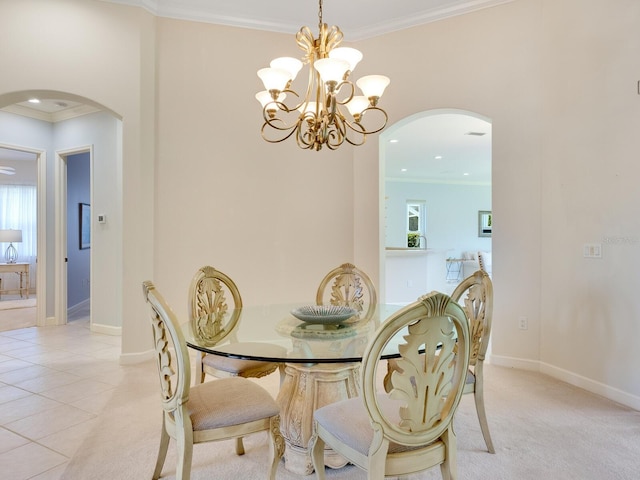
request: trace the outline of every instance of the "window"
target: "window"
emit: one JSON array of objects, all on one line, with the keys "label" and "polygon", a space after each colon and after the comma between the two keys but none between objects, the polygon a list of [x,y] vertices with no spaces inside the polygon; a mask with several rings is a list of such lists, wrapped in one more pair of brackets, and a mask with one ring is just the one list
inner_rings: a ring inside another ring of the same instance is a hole
[{"label": "window", "polygon": [[[17,229],[22,230],[22,242],[16,246],[18,253],[20,262],[34,263],[35,261],[37,246],[36,242],[37,240],[37,191],[36,186],[26,185],[0,185],[0,229]],[[2,244],[2,252],[9,245]]]},{"label": "window", "polygon": [[[420,201],[409,201],[407,204],[407,247],[421,247],[426,248],[426,223],[425,219],[426,207],[424,202]],[[425,241],[425,245],[421,245],[421,237],[423,237]]]}]

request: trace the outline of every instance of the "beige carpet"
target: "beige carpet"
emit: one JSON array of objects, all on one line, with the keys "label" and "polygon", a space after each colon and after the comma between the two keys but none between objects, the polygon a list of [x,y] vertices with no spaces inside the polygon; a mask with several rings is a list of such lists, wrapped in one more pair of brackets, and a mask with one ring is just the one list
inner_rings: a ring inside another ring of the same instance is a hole
[{"label": "beige carpet", "polygon": [[[471,395],[463,397],[456,419],[459,479],[485,480],[571,479],[580,480],[635,480],[640,478],[640,413],[540,374],[489,365],[486,369],[486,403],[496,454],[487,454],[480,432]],[[155,464],[161,421],[157,376],[153,363],[128,367],[127,377],[106,408],[96,428],[73,458],[62,478],[71,480],[150,479]],[[209,443],[195,446],[192,475],[193,480],[215,479],[224,480],[264,479],[267,457],[266,436],[259,434],[246,439],[246,455],[235,456],[232,442]],[[354,466],[328,471],[326,476],[331,479],[362,480],[367,476]],[[175,479],[175,445],[172,441],[162,478]],[[441,479],[438,468],[409,477],[413,479]],[[278,380],[277,374],[257,381],[275,393]],[[288,480],[305,478],[289,473],[281,462],[277,479]]]}]

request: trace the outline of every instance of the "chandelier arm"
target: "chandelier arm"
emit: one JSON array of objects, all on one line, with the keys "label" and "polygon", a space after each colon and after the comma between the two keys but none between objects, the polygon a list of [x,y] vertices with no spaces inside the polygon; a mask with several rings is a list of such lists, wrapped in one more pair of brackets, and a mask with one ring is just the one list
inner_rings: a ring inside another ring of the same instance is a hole
[{"label": "chandelier arm", "polygon": [[291,137],[294,132],[296,132],[296,125],[288,128],[289,132],[280,138],[276,139],[270,139],[265,133],[265,129],[268,124],[271,128],[275,128],[277,130],[284,131],[288,129],[274,127],[271,123],[265,122],[261,128],[261,132],[262,138],[266,141],[270,143],[279,143]]},{"label": "chandelier arm", "polygon": [[[340,105],[345,105],[352,100],[355,94],[355,88],[354,84],[350,81],[348,80],[344,80],[336,86],[335,93],[336,91],[336,102]],[[347,98],[343,100],[338,101],[337,98],[338,93],[340,93],[341,89],[345,85],[349,86],[350,90],[350,92]]]},{"label": "chandelier arm", "polygon": [[363,128],[363,132],[367,135],[374,134],[379,132],[384,129],[388,121],[388,115],[385,110],[378,107],[371,106],[364,109],[361,113],[361,119],[366,111],[378,111],[384,116],[384,120],[382,124],[379,128],[372,130],[368,130],[358,122],[357,123]]}]

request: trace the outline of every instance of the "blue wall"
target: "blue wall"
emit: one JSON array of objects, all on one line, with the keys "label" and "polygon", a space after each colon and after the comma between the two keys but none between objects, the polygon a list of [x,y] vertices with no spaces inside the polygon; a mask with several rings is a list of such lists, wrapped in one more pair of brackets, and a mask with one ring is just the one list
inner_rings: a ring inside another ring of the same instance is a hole
[{"label": "blue wall", "polygon": [[80,203],[90,204],[90,154],[87,152],[68,156],[67,161],[67,256],[68,260],[67,269],[67,304],[68,309],[90,298],[90,249],[80,249],[79,233]]}]

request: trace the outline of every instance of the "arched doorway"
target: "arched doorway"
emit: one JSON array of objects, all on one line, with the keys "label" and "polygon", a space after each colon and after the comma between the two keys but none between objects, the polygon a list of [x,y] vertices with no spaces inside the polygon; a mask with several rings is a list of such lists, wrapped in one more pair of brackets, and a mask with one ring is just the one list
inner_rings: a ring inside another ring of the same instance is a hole
[{"label": "arched doorway", "polygon": [[[449,275],[447,259],[458,259],[469,252],[491,250],[491,237],[478,235],[478,211],[491,211],[491,124],[488,118],[473,112],[455,109],[438,109],[418,113],[391,125],[380,137],[380,175],[383,180],[380,194],[382,198],[380,216],[382,247],[380,268],[382,297],[386,302],[407,303],[432,289],[450,293],[461,276]],[[417,234],[421,239],[418,249],[409,247],[408,235],[416,225],[421,226]],[[421,220],[409,227],[410,215],[421,215]]]},{"label": "arched doorway", "polygon": [[[99,166],[91,174],[91,197],[96,203],[91,218],[92,228],[97,222],[97,212],[108,212],[110,205],[120,205],[122,193],[121,189],[122,135],[122,124],[120,118],[113,112],[92,100],[65,92],[42,90],[31,90],[0,95],[0,122],[11,123],[11,128],[0,129],[0,143],[9,143],[22,150],[39,152],[38,183],[38,282],[36,288],[39,296],[37,325],[62,324],[66,322],[66,296],[66,284],[60,280],[66,277],[66,232],[62,231],[66,223],[66,215],[63,210],[66,203],[62,198],[65,182],[61,181],[60,155],[79,150],[90,150],[98,159]],[[122,237],[119,211],[111,210],[111,217],[114,221],[110,228],[97,231],[92,243],[92,272],[94,256],[110,257],[109,261],[113,263],[113,257],[105,247]],[[32,98],[39,98],[46,108],[30,108],[28,101]],[[100,177],[99,188],[94,196],[93,177]],[[105,333],[120,333],[120,328],[102,328]],[[93,294],[95,283],[91,277],[88,281]],[[101,292],[105,289],[98,286],[97,291]]]}]

